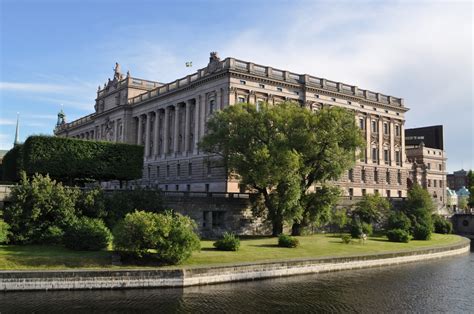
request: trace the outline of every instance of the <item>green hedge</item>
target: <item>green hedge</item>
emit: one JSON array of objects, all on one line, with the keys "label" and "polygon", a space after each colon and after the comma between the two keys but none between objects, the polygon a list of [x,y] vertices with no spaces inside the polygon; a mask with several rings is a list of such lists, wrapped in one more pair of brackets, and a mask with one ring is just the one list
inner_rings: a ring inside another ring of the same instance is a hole
[{"label": "green hedge", "polygon": [[18,182],[20,179],[20,172],[23,168],[22,163],[22,153],[23,145],[17,145],[7,152],[3,158],[2,163],[2,181],[9,181]]},{"label": "green hedge", "polygon": [[143,156],[143,146],[95,141],[87,141],[62,137],[40,136],[30,136],[22,146],[17,146],[8,153],[14,155],[9,158],[9,165],[6,170],[9,174],[6,179],[13,179],[12,174],[18,173],[23,168],[29,176],[35,173],[47,174],[51,177],[62,181],[71,182],[78,179],[111,180],[130,180],[142,178]]}]

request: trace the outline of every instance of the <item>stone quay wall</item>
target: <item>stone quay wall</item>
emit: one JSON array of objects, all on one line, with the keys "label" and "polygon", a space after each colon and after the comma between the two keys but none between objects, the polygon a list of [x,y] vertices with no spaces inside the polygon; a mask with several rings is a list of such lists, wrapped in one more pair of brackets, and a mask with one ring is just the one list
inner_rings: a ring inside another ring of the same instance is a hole
[{"label": "stone quay wall", "polygon": [[57,290],[98,289],[156,288],[180,287],[269,278],[276,277],[328,272],[355,269],[386,266],[428,260],[464,254],[468,253],[470,249],[470,239],[462,238],[460,242],[448,246],[425,248],[408,251],[392,252],[354,256],[331,257],[321,258],[249,263],[215,266],[174,269],[120,270],[74,270],[52,271],[0,271],[0,291]]}]

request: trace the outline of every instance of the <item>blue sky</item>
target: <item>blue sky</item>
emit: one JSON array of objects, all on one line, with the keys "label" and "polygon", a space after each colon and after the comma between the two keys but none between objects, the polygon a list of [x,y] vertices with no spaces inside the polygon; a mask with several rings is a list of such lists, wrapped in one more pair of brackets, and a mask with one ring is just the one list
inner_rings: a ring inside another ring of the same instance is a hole
[{"label": "blue sky", "polygon": [[[61,103],[69,121],[92,112],[96,90],[111,76],[115,62],[120,62],[123,71],[130,70],[132,76],[164,82],[171,81],[207,64],[209,51],[218,51],[221,57],[230,56],[299,73],[307,73],[403,98],[410,109],[406,116],[407,127],[443,124],[445,129],[445,144],[448,155],[448,171],[474,167],[473,107],[473,5],[471,1],[184,1],[104,1],[76,0],[50,1],[0,0],[0,149],[9,149],[13,143],[16,115],[20,111],[20,140],[32,134],[52,134]],[[193,69],[184,67],[185,61],[193,61]]]}]

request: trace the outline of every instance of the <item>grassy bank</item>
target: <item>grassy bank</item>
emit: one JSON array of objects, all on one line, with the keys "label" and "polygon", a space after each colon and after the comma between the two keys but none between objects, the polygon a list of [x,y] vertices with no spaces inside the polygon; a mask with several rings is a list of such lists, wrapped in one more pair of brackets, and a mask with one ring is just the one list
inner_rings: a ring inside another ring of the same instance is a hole
[{"label": "grassy bank", "polygon": [[[241,239],[241,249],[237,252],[227,252],[215,250],[211,241],[203,240],[201,244],[202,248],[200,252],[195,252],[191,258],[181,266],[201,266],[218,264],[252,262],[259,261],[334,256],[353,255],[408,250],[432,246],[440,246],[460,242],[460,237],[453,235],[446,235],[434,234],[430,241],[412,241],[408,243],[398,243],[388,242],[385,237],[371,237],[364,243],[355,240],[352,244],[343,244],[339,236],[333,235],[318,235],[298,237],[300,244],[299,248],[291,249],[278,247],[276,238]],[[78,252],[59,247],[39,246],[14,246],[2,245],[0,249],[0,270],[55,269],[82,268],[130,268],[134,265],[111,266],[111,252],[104,251],[98,252]]]}]

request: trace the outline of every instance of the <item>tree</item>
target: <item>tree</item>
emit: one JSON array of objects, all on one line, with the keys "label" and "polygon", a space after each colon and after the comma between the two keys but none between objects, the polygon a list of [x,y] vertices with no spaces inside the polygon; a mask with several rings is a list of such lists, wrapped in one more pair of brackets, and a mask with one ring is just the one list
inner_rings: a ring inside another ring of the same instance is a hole
[{"label": "tree", "polygon": [[347,209],[345,208],[340,208],[342,209],[337,209],[333,214],[331,218],[331,222],[337,226],[339,230],[340,233],[342,233],[342,231],[345,227],[347,225],[348,221]]},{"label": "tree", "polygon": [[468,202],[468,206],[472,208],[473,206],[474,208],[474,172],[471,170],[469,170],[467,177],[468,184],[467,188],[470,194],[469,197]]},{"label": "tree", "polygon": [[357,203],[354,212],[353,210],[353,215],[357,216],[363,222],[370,224],[378,223],[382,223],[388,216],[390,208],[390,204],[387,199],[382,197],[377,193],[376,194],[363,196],[362,200]]},{"label": "tree", "polygon": [[78,197],[79,191],[77,188],[68,188],[46,176],[36,174],[30,180],[22,171],[20,184],[12,187],[10,195],[10,205],[6,207],[3,214],[5,220],[10,226],[10,235],[13,243],[32,243],[45,242],[53,230],[55,234],[59,234],[75,220],[75,203]]},{"label": "tree", "polygon": [[[309,188],[315,184],[336,179],[355,162],[355,149],[363,144],[361,133],[355,123],[354,115],[343,108],[324,108],[315,113],[294,103],[286,103],[271,106],[265,103],[258,108],[252,104],[236,104],[214,114],[207,124],[209,133],[200,141],[200,146],[205,152],[221,156],[229,174],[237,173],[242,184],[259,195],[263,201],[267,214],[273,225],[273,236],[282,233],[283,223],[298,224],[292,229],[301,230],[300,225],[307,225],[322,217],[317,211],[327,209],[327,204],[319,205],[314,203],[318,198],[310,195]],[[329,194],[333,195],[329,190],[325,190]]]},{"label": "tree", "polygon": [[427,191],[417,184],[414,184],[408,192],[407,199],[403,207],[403,211],[410,220],[411,222],[411,233],[415,240],[428,240],[431,236],[433,230],[432,215],[435,207],[431,197]]},{"label": "tree", "polygon": [[461,210],[465,210],[467,213],[468,207],[468,201],[467,197],[462,196],[458,198],[458,208]]}]

